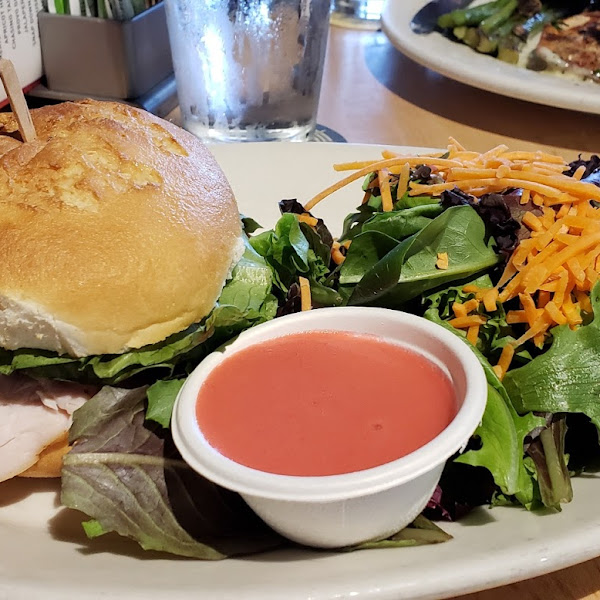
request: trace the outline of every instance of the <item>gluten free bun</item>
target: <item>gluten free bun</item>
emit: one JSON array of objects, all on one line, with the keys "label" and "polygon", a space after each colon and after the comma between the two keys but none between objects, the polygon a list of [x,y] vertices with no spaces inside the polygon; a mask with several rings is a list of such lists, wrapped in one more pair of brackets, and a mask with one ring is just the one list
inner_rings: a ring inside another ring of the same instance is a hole
[{"label": "gluten free bun", "polygon": [[[242,248],[240,219],[234,197],[221,169],[204,145],[191,134],[147,113],[122,104],[86,101],[56,105],[31,111],[38,139],[28,144],[0,136],[0,222],[0,346],[8,349],[39,348],[77,356],[117,353],[155,343],[205,317],[210,312]],[[11,112],[0,114],[0,134],[14,134],[18,126]]]}]

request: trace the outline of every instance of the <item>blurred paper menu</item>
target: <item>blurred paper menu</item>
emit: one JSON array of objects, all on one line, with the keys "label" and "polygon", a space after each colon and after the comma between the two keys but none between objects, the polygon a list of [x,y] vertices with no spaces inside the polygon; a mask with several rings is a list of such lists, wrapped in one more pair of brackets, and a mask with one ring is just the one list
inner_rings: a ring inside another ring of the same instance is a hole
[{"label": "blurred paper menu", "polygon": [[[17,73],[24,88],[30,87],[42,77],[42,61],[39,38],[37,14],[42,8],[42,0],[0,0],[0,57],[9,59],[13,62]],[[0,84],[0,107],[6,103],[6,93]]]}]

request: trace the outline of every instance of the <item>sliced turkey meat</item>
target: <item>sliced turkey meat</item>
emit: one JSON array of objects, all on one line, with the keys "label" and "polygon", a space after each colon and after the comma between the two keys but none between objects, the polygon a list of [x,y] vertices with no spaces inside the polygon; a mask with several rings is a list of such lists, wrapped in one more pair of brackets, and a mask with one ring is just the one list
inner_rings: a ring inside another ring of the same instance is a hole
[{"label": "sliced turkey meat", "polygon": [[0,375],[0,482],[11,478],[23,472],[36,463],[41,452],[56,440],[61,438],[71,425],[72,413],[94,395],[96,388],[78,384],[48,380],[36,380],[25,376],[17,375],[6,376]]}]

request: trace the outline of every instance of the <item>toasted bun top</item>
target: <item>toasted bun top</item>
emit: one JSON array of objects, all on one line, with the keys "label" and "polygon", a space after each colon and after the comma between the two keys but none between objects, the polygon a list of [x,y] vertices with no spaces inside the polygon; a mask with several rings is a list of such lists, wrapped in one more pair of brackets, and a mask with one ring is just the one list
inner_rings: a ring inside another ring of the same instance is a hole
[{"label": "toasted bun top", "polygon": [[[43,348],[75,356],[116,353],[154,343],[202,319],[210,312],[241,250],[241,226],[234,197],[222,171],[206,147],[191,134],[145,112],[122,104],[87,101],[52,106],[31,111],[38,138],[29,144],[0,135],[0,345],[5,348]],[[0,134],[10,134],[18,130],[12,113],[0,113]]]}]

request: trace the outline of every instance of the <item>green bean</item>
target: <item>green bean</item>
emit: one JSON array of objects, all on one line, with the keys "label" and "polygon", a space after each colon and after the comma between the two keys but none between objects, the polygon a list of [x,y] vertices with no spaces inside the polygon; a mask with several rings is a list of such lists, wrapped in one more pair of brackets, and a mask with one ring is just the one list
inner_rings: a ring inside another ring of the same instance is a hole
[{"label": "green bean", "polygon": [[455,27],[453,30],[453,34],[457,39],[462,40],[463,40],[465,36],[467,31],[467,27],[465,26],[461,26],[459,27]]},{"label": "green bean", "polygon": [[480,31],[480,40],[476,50],[482,53],[493,54],[503,42],[506,39],[515,37],[513,33],[513,28],[523,23],[527,18],[515,12],[506,22],[501,25],[490,34],[486,34]]},{"label": "green bean", "polygon": [[483,20],[479,25],[480,28],[484,33],[489,34],[495,29],[496,29],[508,20],[518,7],[518,0],[509,0],[503,3],[503,6],[492,15]]},{"label": "green bean", "polygon": [[491,54],[495,52],[498,46],[498,40],[494,38],[485,35],[481,35],[476,49],[478,52],[486,54]]},{"label": "green bean", "polygon": [[520,56],[520,48],[513,46],[505,45],[498,47],[498,51],[497,58],[502,61],[508,63],[513,64],[517,64],[519,60]]},{"label": "green bean", "polygon": [[472,48],[476,48],[479,43],[480,39],[480,34],[477,28],[473,27],[468,28],[463,39],[463,42]]},{"label": "green bean", "polygon": [[474,7],[470,7],[463,9],[458,9],[442,15],[439,17],[437,22],[439,27],[445,29],[466,26],[471,26],[478,25],[480,22],[494,14],[499,7],[506,0],[495,0],[495,1]]}]

